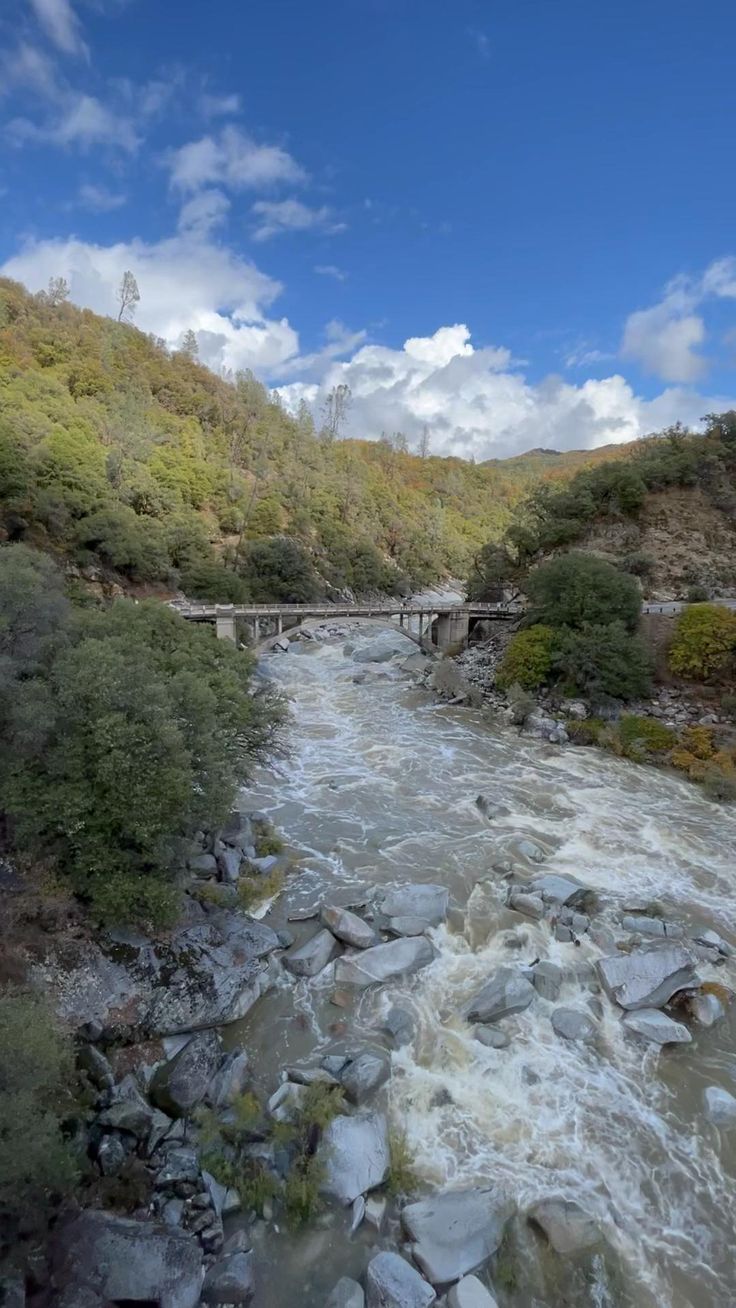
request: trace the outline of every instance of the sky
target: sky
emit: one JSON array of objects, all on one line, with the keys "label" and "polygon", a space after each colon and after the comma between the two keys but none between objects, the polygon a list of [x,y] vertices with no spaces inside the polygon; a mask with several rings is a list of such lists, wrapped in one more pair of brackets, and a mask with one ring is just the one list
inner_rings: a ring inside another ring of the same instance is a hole
[{"label": "sky", "polygon": [[200,358],[216,371],[250,368],[293,409],[304,398],[319,418],[327,391],[345,382],[352,392],[345,434],[374,439],[400,430],[415,445],[426,427],[432,452],[485,460],[534,448],[589,448],[634,438],[678,421],[694,425],[708,412],[736,405],[736,174],[732,166],[736,104],[732,91],[736,9],[730,0],[621,0],[615,5],[583,0],[223,0],[216,4],[138,0],[5,0],[0,9],[0,270],[38,291],[54,276],[66,276],[74,302],[114,316],[122,272],[132,270],[140,288],[135,324],[177,348],[187,330],[196,332]]}]

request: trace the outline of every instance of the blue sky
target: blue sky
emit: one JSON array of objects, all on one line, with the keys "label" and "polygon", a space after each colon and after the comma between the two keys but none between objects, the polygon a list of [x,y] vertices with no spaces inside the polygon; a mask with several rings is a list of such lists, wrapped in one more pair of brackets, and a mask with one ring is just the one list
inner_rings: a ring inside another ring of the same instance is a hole
[{"label": "blue sky", "polygon": [[617,6],[570,0],[280,0],[169,5],[138,0],[10,0],[2,15],[0,264],[36,290],[56,273],[68,276],[74,301],[112,313],[121,272],[134,270],[142,294],[135,321],[175,347],[188,326],[198,335],[201,357],[214,368],[252,367],[293,406],[303,397],[318,411],[326,390],[340,380],[352,386],[351,431],[369,437],[401,429],[414,441],[426,424],[435,451],[484,458],[536,446],[583,447],[631,437],[736,400],[736,182],[730,166],[734,126],[732,52],[736,43],[736,10],[725,0],[622,0]]}]

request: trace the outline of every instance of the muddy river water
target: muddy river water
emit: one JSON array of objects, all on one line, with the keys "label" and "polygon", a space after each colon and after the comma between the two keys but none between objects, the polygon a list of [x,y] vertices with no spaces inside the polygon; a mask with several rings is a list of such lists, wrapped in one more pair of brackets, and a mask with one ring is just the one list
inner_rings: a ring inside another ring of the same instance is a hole
[{"label": "muddy river water", "polygon": [[[736,1087],[736,1028],[730,1014],[709,1029],[697,1028],[692,1044],[661,1049],[624,1036],[619,1009],[581,984],[574,970],[602,952],[584,935],[578,944],[557,942],[548,923],[522,918],[505,907],[504,868],[527,872],[559,870],[570,873],[600,894],[601,914],[619,918],[626,896],[651,898],[674,922],[715,928],[732,944],[736,939],[736,811],[708,803],[694,787],[671,776],[584,749],[551,746],[491,723],[482,711],[442,705],[400,668],[413,647],[404,642],[400,658],[376,667],[353,659],[377,631],[352,629],[346,654],[344,637],[303,643],[268,659],[269,671],[291,697],[294,720],[290,758],[256,777],[243,802],[267,812],[297,856],[300,869],[266,918],[277,927],[310,903],[358,898],[366,887],[440,881],[451,891],[448,923],[431,931],[437,959],[416,975],[361,992],[340,1009],[330,971],[314,981],[283,979],[228,1036],[249,1049],[258,1086],[271,1094],[285,1065],[330,1051],[388,1045],[381,1019],[393,1003],[410,1010],[417,1026],[413,1042],[391,1053],[393,1075],[383,1095],[394,1127],[404,1131],[425,1190],[497,1182],[513,1197],[520,1213],[546,1194],[573,1198],[601,1223],[607,1251],[578,1266],[550,1256],[520,1220],[502,1265],[490,1269],[500,1308],[615,1308],[725,1308],[736,1303],[734,1220],[736,1212],[736,1136],[713,1126],[702,1111],[705,1086]],[[263,1231],[264,1305],[322,1306],[339,1275],[360,1275],[376,1242],[375,1233],[348,1234],[348,1218],[328,1212],[304,1233]],[[591,1011],[600,1025],[593,1045],[560,1040],[550,1025],[551,1003],[542,999],[502,1024],[511,1041],[503,1050],[481,1046],[457,1012],[497,967],[543,958],[559,963],[569,977],[560,999]],[[723,967],[699,964],[699,975],[732,986],[735,970],[731,960]],[[288,923],[299,941],[315,933],[315,921]],[[475,802],[485,795],[498,815],[488,821]]]}]

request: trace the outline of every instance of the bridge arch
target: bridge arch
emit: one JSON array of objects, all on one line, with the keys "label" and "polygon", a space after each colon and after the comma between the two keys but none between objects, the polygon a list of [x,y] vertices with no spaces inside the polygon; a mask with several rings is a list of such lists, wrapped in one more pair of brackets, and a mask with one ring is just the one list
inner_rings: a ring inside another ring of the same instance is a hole
[{"label": "bridge arch", "polygon": [[[438,657],[441,652],[436,644],[427,635],[422,636],[387,618],[379,617],[361,617],[345,618],[348,622],[372,627],[377,629],[394,631],[403,636],[430,657]],[[275,647],[279,641],[289,638],[289,633],[298,631],[311,624],[322,625],[329,619],[321,618],[309,618],[304,622],[295,622],[280,633],[275,633],[261,640],[251,647],[253,652],[259,656],[267,653]]]}]

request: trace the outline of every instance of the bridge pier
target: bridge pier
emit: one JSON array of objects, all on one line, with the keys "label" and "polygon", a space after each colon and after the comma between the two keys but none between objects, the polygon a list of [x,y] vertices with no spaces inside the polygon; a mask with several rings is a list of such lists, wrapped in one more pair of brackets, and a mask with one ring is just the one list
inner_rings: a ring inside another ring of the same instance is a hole
[{"label": "bridge pier", "polygon": [[469,630],[469,616],[467,612],[461,612],[455,613],[450,612],[437,614],[437,647],[441,652],[446,653],[465,648],[468,642]]},{"label": "bridge pier", "polygon": [[216,617],[216,634],[218,639],[226,639],[235,644],[237,643],[236,628],[236,620],[234,616],[218,615]]}]

